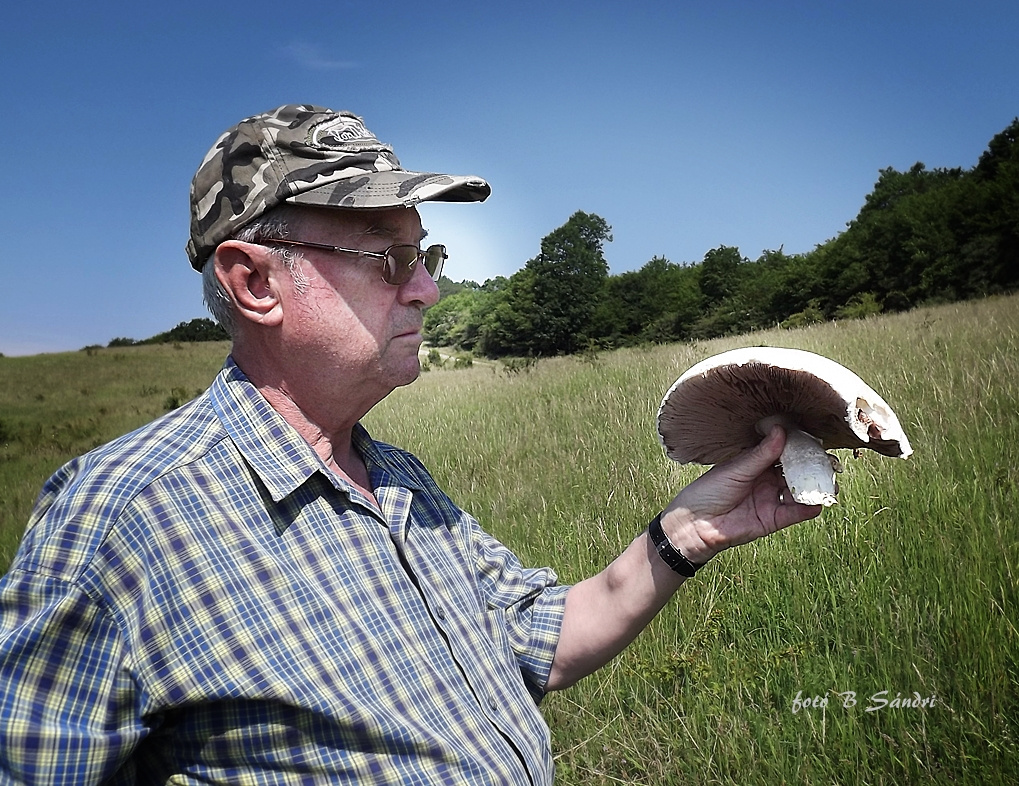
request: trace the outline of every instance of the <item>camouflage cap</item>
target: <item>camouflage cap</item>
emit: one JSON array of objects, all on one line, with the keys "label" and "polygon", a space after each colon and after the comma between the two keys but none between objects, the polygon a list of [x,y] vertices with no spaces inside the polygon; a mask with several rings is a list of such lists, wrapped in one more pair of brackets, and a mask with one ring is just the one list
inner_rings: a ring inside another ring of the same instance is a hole
[{"label": "camouflage cap", "polygon": [[206,155],[191,185],[191,235],[186,249],[193,268],[200,271],[217,246],[248,223],[282,202],[323,207],[358,208],[411,207],[423,201],[469,202],[486,200],[492,189],[481,177],[404,171],[390,146],[379,141],[355,114],[309,105],[285,105],[272,111],[249,117],[224,133]]}]

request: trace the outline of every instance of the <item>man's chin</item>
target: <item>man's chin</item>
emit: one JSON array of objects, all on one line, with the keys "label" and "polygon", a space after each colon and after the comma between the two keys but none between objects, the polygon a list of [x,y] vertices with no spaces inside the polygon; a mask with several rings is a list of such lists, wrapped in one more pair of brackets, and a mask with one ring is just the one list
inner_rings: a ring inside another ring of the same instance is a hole
[{"label": "man's chin", "polygon": [[399,387],[408,385],[415,381],[421,374],[421,360],[416,354],[413,358],[407,360],[406,364],[402,365],[395,375],[394,386]]}]

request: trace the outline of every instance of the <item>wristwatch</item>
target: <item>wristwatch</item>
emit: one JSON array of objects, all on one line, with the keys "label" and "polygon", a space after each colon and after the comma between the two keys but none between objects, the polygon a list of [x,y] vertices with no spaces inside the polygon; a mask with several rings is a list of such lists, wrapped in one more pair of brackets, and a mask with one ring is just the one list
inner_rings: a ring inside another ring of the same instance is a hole
[{"label": "wristwatch", "polygon": [[687,578],[693,577],[698,569],[703,566],[692,563],[686,556],[670,542],[661,525],[661,512],[651,522],[648,527],[648,534],[657,552],[661,558],[673,571]]}]

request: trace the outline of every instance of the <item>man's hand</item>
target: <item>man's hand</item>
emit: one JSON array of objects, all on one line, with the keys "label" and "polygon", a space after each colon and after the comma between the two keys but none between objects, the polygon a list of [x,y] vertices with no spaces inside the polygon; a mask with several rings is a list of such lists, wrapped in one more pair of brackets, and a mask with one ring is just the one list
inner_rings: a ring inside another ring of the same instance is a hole
[{"label": "man's hand", "polygon": [[809,506],[796,503],[787,488],[780,469],[776,465],[785,443],[785,432],[777,425],[760,444],[728,461],[713,467],[681,491],[666,508],[662,518],[663,528],[673,543],[694,563],[703,563],[727,548],[752,541],[799,522],[816,517],[823,510],[822,506]]}]

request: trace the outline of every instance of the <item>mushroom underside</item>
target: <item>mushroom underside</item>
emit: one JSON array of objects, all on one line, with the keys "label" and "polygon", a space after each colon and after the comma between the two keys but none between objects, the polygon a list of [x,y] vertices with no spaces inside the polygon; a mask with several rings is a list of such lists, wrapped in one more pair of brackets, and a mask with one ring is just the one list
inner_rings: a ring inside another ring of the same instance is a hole
[{"label": "mushroom underside", "polygon": [[[898,456],[902,453],[898,439],[881,439],[882,431],[876,420],[875,404],[856,397],[847,403],[845,396],[820,379],[814,378],[810,385],[804,385],[803,372],[759,363],[748,363],[737,366],[722,366],[686,380],[675,388],[662,404],[658,419],[658,430],[669,457],[681,463],[715,464],[726,460],[761,441],[757,424],[766,418],[778,416],[819,440],[823,448],[869,448],[883,455]],[[850,418],[856,418],[869,439],[861,439],[850,425]]]},{"label": "mushroom underside", "polygon": [[[883,400],[852,373],[841,367],[839,389],[822,377],[800,369],[756,361],[720,365],[681,377],[669,392],[659,409],[658,430],[669,457],[681,463],[717,464],[755,445],[777,423],[786,430],[787,440],[781,458],[782,470],[793,499],[805,505],[834,505],[838,489],[834,474],[842,471],[839,461],[825,450],[837,448],[867,448],[884,455],[906,458],[912,451],[894,414]],[[847,374],[853,381],[846,385]]]}]

